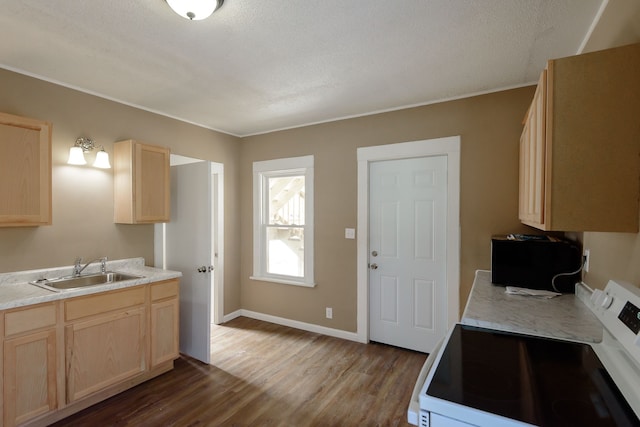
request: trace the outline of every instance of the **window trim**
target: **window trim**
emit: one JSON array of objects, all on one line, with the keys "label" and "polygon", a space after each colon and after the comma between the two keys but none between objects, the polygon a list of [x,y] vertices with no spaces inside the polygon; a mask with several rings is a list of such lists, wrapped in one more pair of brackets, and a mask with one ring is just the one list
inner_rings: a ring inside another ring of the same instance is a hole
[{"label": "window trim", "polygon": [[[295,157],[253,162],[253,274],[250,279],[298,286],[315,287],[314,268],[314,155]],[[265,197],[266,178],[277,176],[285,176],[295,174],[305,175],[305,212],[304,237],[304,276],[299,278],[293,276],[272,274],[266,272],[266,225],[264,221],[268,202]]]}]

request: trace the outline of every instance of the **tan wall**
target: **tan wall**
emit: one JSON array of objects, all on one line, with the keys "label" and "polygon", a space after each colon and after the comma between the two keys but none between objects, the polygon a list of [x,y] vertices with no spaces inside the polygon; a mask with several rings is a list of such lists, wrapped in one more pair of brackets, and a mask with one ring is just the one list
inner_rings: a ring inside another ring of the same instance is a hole
[{"label": "tan wall", "polygon": [[[584,275],[583,280],[592,287],[603,288],[610,279],[614,279],[626,281],[640,287],[640,233],[592,233],[583,233],[583,243],[585,249],[590,249],[590,271]],[[599,23],[585,47],[585,52],[589,52],[602,49],[640,42],[640,3],[636,0],[609,0],[607,7]]]},{"label": "tan wall", "polygon": [[[238,168],[241,141],[237,138],[188,124],[8,71],[0,69],[0,111],[12,114],[51,121],[53,125],[52,153],[53,225],[42,227],[14,228],[0,228],[0,272],[5,272],[71,265],[76,256],[82,256],[86,260],[101,256],[117,259],[143,256],[148,265],[153,265],[153,225],[122,225],[113,223],[113,170],[101,170],[88,166],[82,167],[66,165],[68,150],[79,136],[91,137],[112,155],[112,145],[115,141],[132,138],[171,148],[173,153],[224,163],[225,170],[225,284],[225,308],[230,312],[239,308],[240,298],[238,282],[239,246],[235,237],[239,235],[239,223],[235,220],[239,200],[237,196]],[[88,161],[94,159],[95,153],[87,154]]]},{"label": "tan wall", "polygon": [[630,44],[637,43],[640,39],[640,2],[637,0],[608,0],[606,7],[583,49],[584,53]]},{"label": "tan wall", "polygon": [[[113,141],[135,138],[170,147],[174,153],[223,163],[225,168],[225,314],[240,308],[349,331],[356,331],[356,240],[344,240],[344,227],[356,227],[356,148],[455,135],[461,135],[461,308],[466,301],[475,269],[490,269],[490,235],[514,232],[534,232],[517,221],[517,191],[518,145],[522,118],[533,96],[533,87],[524,88],[410,109],[239,139],[0,69],[0,111],[53,121],[53,225],[48,227],[0,229],[0,272],[68,265],[79,255],[87,258],[106,255],[113,259],[142,256],[153,265],[153,227],[144,225],[116,225],[112,223],[112,173],[87,167],[79,168],[66,165],[68,149],[78,136],[88,136],[103,144],[111,154]],[[252,213],[251,165],[253,161],[302,155],[316,155],[316,288],[311,289],[251,281],[252,253]],[[640,285],[640,238],[638,234],[618,233],[586,233],[577,235],[591,251],[591,269],[584,279],[592,286],[602,287],[609,278],[619,278]],[[634,0],[609,0],[608,5],[585,50],[589,51],[640,41],[639,16],[640,4]],[[334,307],[334,320],[324,319],[325,306]]]},{"label": "tan wall", "polygon": [[[522,119],[532,99],[534,87],[518,89],[415,108],[244,138],[240,167],[241,177],[241,265],[242,307],[249,310],[349,331],[356,332],[356,241],[344,239],[344,228],[356,226],[357,202],[356,148],[361,147],[420,140],[457,135],[461,135],[461,307],[465,304],[476,269],[490,269],[490,237],[494,234],[532,231],[518,222],[518,153]],[[252,261],[252,162],[307,154],[315,155],[315,267],[317,286],[313,289],[250,280]],[[324,319],[326,306],[333,307],[333,320]]]}]

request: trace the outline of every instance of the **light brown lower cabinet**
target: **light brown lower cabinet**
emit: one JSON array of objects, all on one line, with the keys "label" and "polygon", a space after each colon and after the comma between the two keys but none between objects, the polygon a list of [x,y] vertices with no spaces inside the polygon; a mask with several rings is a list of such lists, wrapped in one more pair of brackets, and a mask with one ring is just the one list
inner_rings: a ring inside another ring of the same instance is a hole
[{"label": "light brown lower cabinet", "polygon": [[179,355],[178,344],[178,279],[155,283],[0,312],[0,323],[3,334],[2,370],[2,408],[1,427],[20,425],[45,425],[61,419],[173,368],[173,362]]},{"label": "light brown lower cabinet", "polygon": [[2,420],[4,426],[13,426],[21,424],[31,419],[55,410],[57,406],[57,395],[56,362],[57,358],[56,329],[57,305],[53,303],[31,307],[27,309],[7,311],[4,317],[3,382],[3,415]]},{"label": "light brown lower cabinet", "polygon": [[67,402],[71,403],[98,391],[144,372],[145,368],[144,334],[145,330],[145,308],[142,306],[119,313],[100,316],[86,321],[75,322],[65,328],[67,372]]},{"label": "light brown lower cabinet", "polygon": [[178,288],[178,282],[174,280],[151,285],[151,368],[175,359],[179,356],[179,311]]},{"label": "light brown lower cabinet", "polygon": [[6,340],[4,344],[5,360],[4,384],[5,390],[4,415],[4,426],[18,425],[34,417],[47,413],[56,409],[56,389],[55,350],[56,330],[52,329],[12,339]]}]

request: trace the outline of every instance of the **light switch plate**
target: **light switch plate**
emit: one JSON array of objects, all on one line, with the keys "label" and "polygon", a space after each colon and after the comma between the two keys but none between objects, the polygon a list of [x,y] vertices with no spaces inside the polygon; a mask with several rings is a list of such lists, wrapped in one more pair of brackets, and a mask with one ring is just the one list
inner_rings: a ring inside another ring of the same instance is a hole
[{"label": "light switch plate", "polygon": [[355,239],[355,229],[353,228],[345,228],[345,238],[348,239]]}]

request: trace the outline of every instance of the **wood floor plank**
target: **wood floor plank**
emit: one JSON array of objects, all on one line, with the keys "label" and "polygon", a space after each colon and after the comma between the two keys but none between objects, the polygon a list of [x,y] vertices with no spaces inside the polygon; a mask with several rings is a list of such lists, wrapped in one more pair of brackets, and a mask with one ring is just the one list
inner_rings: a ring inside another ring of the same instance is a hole
[{"label": "wood floor plank", "polygon": [[241,317],[222,325],[212,327],[212,351],[211,366],[184,356],[177,360],[173,370],[61,421],[53,426],[239,426],[311,427],[320,426],[407,426],[406,410],[415,380],[426,358],[424,354],[378,344],[362,344]]}]

